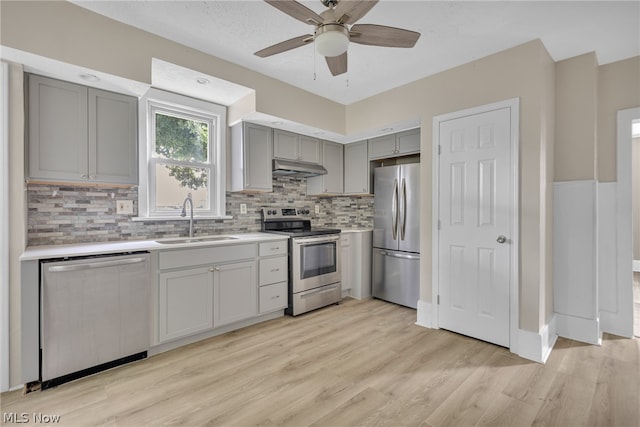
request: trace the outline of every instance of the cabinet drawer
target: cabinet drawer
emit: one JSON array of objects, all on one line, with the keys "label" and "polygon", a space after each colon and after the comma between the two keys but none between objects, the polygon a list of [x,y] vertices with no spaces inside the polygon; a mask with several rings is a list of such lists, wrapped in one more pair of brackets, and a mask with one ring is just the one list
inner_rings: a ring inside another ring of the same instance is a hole
[{"label": "cabinet drawer", "polygon": [[281,256],[279,257],[261,259],[259,266],[259,282],[260,286],[285,281],[287,281],[288,276],[287,265],[287,256]]},{"label": "cabinet drawer", "polygon": [[288,245],[287,239],[282,241],[259,243],[259,256],[261,257],[265,256],[278,255],[287,255]]},{"label": "cabinet drawer", "polygon": [[259,297],[259,309],[261,315],[268,312],[286,308],[288,306],[287,287],[287,282],[283,282],[261,287],[260,286]]},{"label": "cabinet drawer", "polygon": [[256,244],[244,244],[242,245],[237,245],[221,246],[163,251],[159,253],[159,267],[161,270],[193,266],[224,263],[246,259],[255,258],[256,254]]}]

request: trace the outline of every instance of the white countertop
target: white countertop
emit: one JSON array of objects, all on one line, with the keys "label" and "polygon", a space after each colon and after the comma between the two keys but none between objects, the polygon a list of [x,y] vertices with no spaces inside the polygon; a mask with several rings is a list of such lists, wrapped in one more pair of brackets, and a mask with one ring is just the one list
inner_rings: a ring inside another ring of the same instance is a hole
[{"label": "white countertop", "polygon": [[[167,239],[90,243],[61,245],[39,246],[27,247],[19,260],[24,261],[53,258],[71,257],[123,252],[138,251],[167,250],[188,247],[193,247],[229,245],[272,241],[287,240],[288,236],[259,232],[255,233],[235,234],[224,234],[235,239],[228,240],[167,244],[158,243],[158,241],[184,240],[184,237],[167,238]],[[208,236],[196,236],[201,238]]]}]

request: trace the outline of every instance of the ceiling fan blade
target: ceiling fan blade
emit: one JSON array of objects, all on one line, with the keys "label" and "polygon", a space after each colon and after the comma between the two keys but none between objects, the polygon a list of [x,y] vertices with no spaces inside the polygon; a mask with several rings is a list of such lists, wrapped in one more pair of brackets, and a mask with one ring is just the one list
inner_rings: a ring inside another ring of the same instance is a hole
[{"label": "ceiling fan blade", "polygon": [[352,24],[361,18],[378,3],[379,0],[340,0],[335,9],[335,15],[341,23]]},{"label": "ceiling fan blade", "polygon": [[309,34],[300,36],[278,43],[263,49],[254,53],[254,55],[261,57],[266,57],[280,53],[299,47],[303,46],[313,41],[313,36]]},{"label": "ceiling fan blade", "polygon": [[415,45],[420,36],[420,33],[404,29],[372,24],[357,24],[352,26],[349,34],[351,42],[367,45],[389,47],[395,47],[410,48]]},{"label": "ceiling fan blade", "polygon": [[336,76],[345,73],[347,70],[347,52],[346,52],[338,56],[332,57],[326,57],[326,61],[330,71],[333,76]]},{"label": "ceiling fan blade", "polygon": [[264,0],[265,2],[278,9],[284,13],[302,22],[309,24],[320,24],[323,22],[323,18],[310,9],[294,0]]}]

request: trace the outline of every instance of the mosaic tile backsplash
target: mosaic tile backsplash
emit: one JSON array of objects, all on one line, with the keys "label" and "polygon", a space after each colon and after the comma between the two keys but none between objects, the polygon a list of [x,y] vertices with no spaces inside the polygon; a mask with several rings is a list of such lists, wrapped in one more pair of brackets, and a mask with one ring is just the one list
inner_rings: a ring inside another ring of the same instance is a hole
[{"label": "mosaic tile backsplash", "polygon": [[[160,238],[187,236],[189,227],[189,220],[170,220],[132,221],[137,216],[138,188],[104,188],[55,185],[29,184],[27,188],[28,208],[28,245],[33,246],[128,240],[150,240]],[[255,232],[260,230],[260,207],[279,206],[311,209],[312,226],[339,228],[373,228],[373,196],[340,196],[328,197],[308,196],[305,178],[273,176],[273,193],[226,193],[226,214],[234,218],[226,220],[194,220],[195,235],[204,235]],[[134,200],[134,215],[116,215],[116,200]],[[240,214],[240,203],[247,204],[247,214]],[[315,204],[320,205],[320,214],[314,214]]]}]

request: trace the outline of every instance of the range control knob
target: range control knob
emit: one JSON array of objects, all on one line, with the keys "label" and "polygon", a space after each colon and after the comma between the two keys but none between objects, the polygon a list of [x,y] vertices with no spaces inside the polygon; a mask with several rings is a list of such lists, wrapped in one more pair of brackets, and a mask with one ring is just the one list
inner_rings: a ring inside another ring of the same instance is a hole
[{"label": "range control knob", "polygon": [[303,212],[307,215],[311,212],[309,211],[311,210],[307,209]]}]

